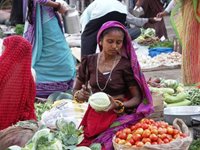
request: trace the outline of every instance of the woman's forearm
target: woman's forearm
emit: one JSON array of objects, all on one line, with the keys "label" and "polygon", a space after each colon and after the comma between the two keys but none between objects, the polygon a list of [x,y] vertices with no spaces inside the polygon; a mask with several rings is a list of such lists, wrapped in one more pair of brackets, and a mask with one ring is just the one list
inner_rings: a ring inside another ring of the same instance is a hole
[{"label": "woman's forearm", "polygon": [[138,97],[134,97],[129,100],[124,102],[123,103],[125,108],[137,107],[141,102],[141,99]]}]

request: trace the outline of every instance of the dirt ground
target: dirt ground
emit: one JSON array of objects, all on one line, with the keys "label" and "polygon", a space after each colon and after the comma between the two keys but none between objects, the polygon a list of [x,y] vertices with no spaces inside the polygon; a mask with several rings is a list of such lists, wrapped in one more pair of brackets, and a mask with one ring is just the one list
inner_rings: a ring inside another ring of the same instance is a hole
[{"label": "dirt ground", "polygon": [[174,69],[170,70],[165,70],[155,71],[147,72],[143,72],[145,76],[145,77],[147,81],[150,77],[155,78],[153,77],[158,77],[166,79],[174,79],[179,81],[180,83],[181,81],[181,69]]}]

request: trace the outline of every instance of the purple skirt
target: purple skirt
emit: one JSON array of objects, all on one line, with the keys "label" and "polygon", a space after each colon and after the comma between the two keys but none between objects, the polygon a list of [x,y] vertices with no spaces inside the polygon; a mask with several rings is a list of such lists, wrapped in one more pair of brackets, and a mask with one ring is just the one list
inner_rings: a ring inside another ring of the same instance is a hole
[{"label": "purple skirt", "polygon": [[68,90],[72,89],[73,83],[74,80],[71,80],[67,81],[57,82],[41,83],[37,83],[36,86],[36,95],[37,97],[46,98],[51,94],[57,91],[62,92],[66,92]]}]

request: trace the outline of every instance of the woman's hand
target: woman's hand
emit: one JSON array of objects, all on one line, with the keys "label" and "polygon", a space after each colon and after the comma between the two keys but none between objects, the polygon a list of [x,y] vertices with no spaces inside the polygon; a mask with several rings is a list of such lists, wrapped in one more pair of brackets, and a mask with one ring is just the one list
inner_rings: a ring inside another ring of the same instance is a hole
[{"label": "woman's hand", "polygon": [[118,106],[113,97],[109,95],[108,95],[111,103],[108,108],[103,111],[106,111],[113,110],[117,108]]},{"label": "woman's hand", "polygon": [[167,11],[163,11],[163,12],[158,13],[156,17],[161,18],[168,15],[168,12]]},{"label": "woman's hand", "polygon": [[70,8],[63,4],[59,4],[61,5],[59,10],[57,11],[61,14],[63,14],[67,12],[68,10]]},{"label": "woman's hand", "polygon": [[77,95],[76,95],[78,100],[83,101],[88,101],[88,99],[91,94],[91,90],[89,89],[87,89],[85,85],[82,85],[82,89],[78,91]]}]

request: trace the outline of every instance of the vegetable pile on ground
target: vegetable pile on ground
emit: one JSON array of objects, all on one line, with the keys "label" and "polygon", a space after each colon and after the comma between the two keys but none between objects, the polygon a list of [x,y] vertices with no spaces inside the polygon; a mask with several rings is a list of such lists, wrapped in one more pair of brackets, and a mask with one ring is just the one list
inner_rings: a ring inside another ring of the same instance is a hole
[{"label": "vegetable pile on ground", "polygon": [[[83,139],[82,129],[78,130],[73,122],[68,122],[62,119],[61,119],[57,121],[57,126],[56,130],[51,130],[45,126],[41,126],[40,128],[33,136],[26,145],[22,148],[18,147],[21,150],[73,150],[79,146],[77,146]],[[101,148],[99,144],[94,144],[96,145],[92,145],[92,148],[95,150],[95,149],[100,150]]]},{"label": "vegetable pile on ground", "polygon": [[199,150],[200,148],[200,139],[196,139],[195,141],[194,139],[189,148],[189,150]]},{"label": "vegetable pile on ground", "polygon": [[181,62],[182,55],[180,53],[176,52],[171,52],[173,53],[162,53],[154,57],[150,57],[149,55],[141,54],[137,53],[138,59],[139,62],[142,69],[155,68],[161,66],[168,66],[166,67],[172,66],[181,65],[182,60]]},{"label": "vegetable pile on ground", "polygon": [[141,29],[141,35],[135,40],[138,44],[147,46],[158,42],[159,40],[159,38],[157,37],[155,37],[155,30],[152,28],[148,28],[146,29]]},{"label": "vegetable pile on ground", "polygon": [[164,47],[173,48],[173,42],[169,40],[164,40],[166,41],[159,41],[150,45],[149,48],[150,49],[151,48]]},{"label": "vegetable pile on ground", "polygon": [[191,101],[187,99],[188,95],[188,92],[184,89],[183,85],[176,80],[168,79],[161,79],[157,78],[159,79],[150,79],[148,82],[150,90],[153,93],[158,93],[162,94],[164,101],[164,102],[167,107],[178,106],[187,106],[191,105]]},{"label": "vegetable pile on ground", "polygon": [[116,135],[115,140],[114,138],[115,143],[128,146],[137,147],[141,147],[147,144],[150,145],[157,145],[170,143],[178,138],[182,139],[183,138],[187,137],[188,136],[184,133],[183,133],[177,129],[173,126],[163,121],[155,121],[151,119],[144,118],[139,122],[134,125],[133,125],[122,130],[117,132]]},{"label": "vegetable pile on ground", "polygon": [[52,103],[48,102],[44,102],[46,103],[36,103],[34,104],[36,112],[37,120],[41,120],[41,117],[44,112],[51,109],[52,107]]},{"label": "vegetable pile on ground", "polygon": [[187,98],[190,102],[191,100],[191,105],[195,106],[196,105],[200,105],[200,89],[198,88],[191,88],[187,90],[188,96]]}]

